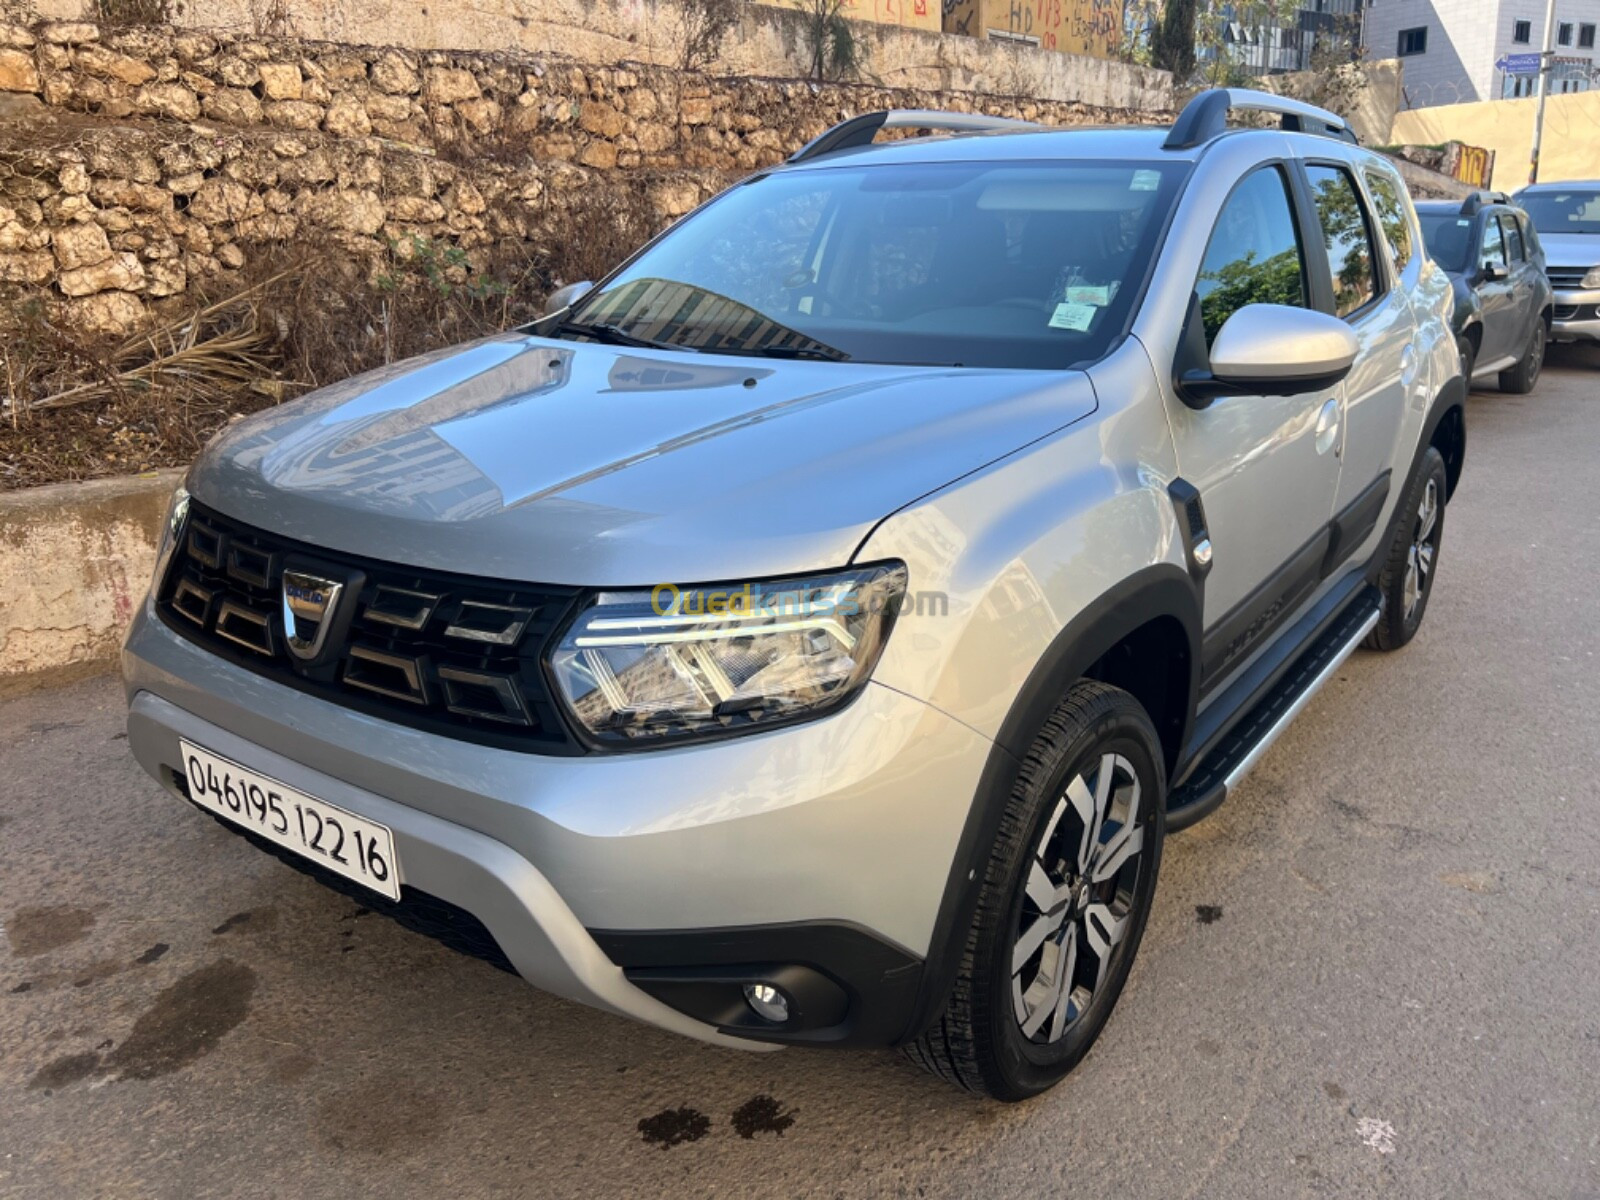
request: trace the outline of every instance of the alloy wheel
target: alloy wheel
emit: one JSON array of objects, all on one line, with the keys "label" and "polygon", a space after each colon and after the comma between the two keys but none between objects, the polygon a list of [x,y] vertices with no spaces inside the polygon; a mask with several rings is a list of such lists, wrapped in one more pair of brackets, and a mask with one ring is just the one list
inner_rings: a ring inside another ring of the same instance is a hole
[{"label": "alloy wheel", "polygon": [[1408,551],[1403,593],[1406,620],[1411,621],[1425,594],[1432,575],[1437,549],[1437,539],[1439,494],[1436,481],[1429,479],[1418,507],[1411,545]]},{"label": "alloy wheel", "polygon": [[1529,353],[1528,381],[1530,388],[1537,379],[1541,370],[1546,348],[1546,332],[1542,322],[1536,325],[1533,337],[1533,343],[1530,348]]},{"label": "alloy wheel", "polygon": [[1130,762],[1120,754],[1103,753],[1096,764],[1071,777],[1036,842],[1029,868],[1010,962],[1013,1011],[1024,1038],[1038,1044],[1056,1043],[1075,1025],[1099,994],[1130,926],[1140,874],[1145,864],[1140,781]]}]

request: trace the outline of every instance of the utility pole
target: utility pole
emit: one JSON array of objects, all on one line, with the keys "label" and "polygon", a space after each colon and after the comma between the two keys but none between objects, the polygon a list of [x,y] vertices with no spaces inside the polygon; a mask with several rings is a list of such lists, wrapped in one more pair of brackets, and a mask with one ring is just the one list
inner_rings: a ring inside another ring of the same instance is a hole
[{"label": "utility pole", "polygon": [[1544,35],[1540,66],[1535,122],[1532,138],[1529,184],[1538,183],[1539,159],[1546,102],[1554,53],[1555,35],[1555,0],[1547,0]]}]

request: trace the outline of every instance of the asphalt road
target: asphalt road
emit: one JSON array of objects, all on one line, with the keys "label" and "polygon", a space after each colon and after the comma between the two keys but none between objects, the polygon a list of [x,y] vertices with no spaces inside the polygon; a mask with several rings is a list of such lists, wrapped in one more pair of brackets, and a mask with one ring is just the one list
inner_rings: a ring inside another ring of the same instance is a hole
[{"label": "asphalt road", "polygon": [[718,1051],[559,1001],[358,910],[162,794],[126,755],[119,687],[109,678],[0,704],[0,1196],[53,1196],[1078,1195],[1092,1197],[1600,1197],[1600,682],[1595,624],[1600,576],[1600,355],[1558,351],[1533,397],[1480,393],[1471,401],[1467,474],[1448,515],[1437,588],[1420,638],[1399,655],[1357,654],[1216,816],[1169,842],[1154,914],[1128,989],[1099,1046],[1063,1087],[1020,1107],[981,1103],[923,1076],[894,1054]]}]

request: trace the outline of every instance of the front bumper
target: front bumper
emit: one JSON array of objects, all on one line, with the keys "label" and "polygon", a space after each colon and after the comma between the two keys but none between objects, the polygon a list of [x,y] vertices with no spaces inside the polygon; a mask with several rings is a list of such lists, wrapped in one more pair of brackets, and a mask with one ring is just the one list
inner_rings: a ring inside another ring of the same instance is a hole
[{"label": "front bumper", "polygon": [[1600,341],[1600,289],[1559,290],[1552,293],[1553,315],[1551,330],[1551,339],[1561,341]]},{"label": "front bumper", "polygon": [[[130,629],[122,652],[131,748],[142,767],[175,791],[180,737],[392,828],[403,887],[464,910],[482,924],[513,968],[539,988],[706,1041],[752,1048],[752,1039],[890,1043],[905,1031],[951,863],[991,743],[942,713],[889,688],[872,684],[845,710],[816,722],[723,742],[638,754],[557,758],[485,747],[397,725],[286,688],[211,655],[168,629],[146,603]],[[820,973],[841,1001],[827,1028],[749,1028],[705,997],[754,966]]]}]

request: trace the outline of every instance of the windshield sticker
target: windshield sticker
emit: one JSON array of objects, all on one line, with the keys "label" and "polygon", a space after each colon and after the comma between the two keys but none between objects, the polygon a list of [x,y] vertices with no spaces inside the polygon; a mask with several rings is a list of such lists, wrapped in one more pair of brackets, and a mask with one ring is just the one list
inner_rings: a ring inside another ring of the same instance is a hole
[{"label": "windshield sticker", "polygon": [[1097,286],[1079,285],[1071,285],[1066,289],[1065,300],[1069,303],[1102,307],[1109,305],[1115,294],[1117,284]]},{"label": "windshield sticker", "polygon": [[1153,191],[1158,189],[1160,178],[1160,174],[1157,170],[1144,169],[1134,171],[1128,190],[1137,191]]},{"label": "windshield sticker", "polygon": [[1059,303],[1048,323],[1049,327],[1081,331],[1087,331],[1097,310],[1093,304],[1069,302]]}]

